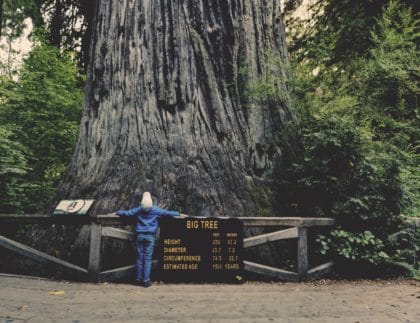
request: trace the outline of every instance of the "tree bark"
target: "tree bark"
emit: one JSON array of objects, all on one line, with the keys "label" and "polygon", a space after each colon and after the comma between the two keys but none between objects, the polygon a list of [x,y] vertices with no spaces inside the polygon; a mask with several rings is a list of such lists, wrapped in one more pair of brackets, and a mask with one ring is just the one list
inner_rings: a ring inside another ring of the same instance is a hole
[{"label": "tree bark", "polygon": [[[147,0],[143,1],[123,0],[97,0],[84,110],[80,128],[79,141],[66,177],[60,189],[59,198],[91,197],[97,199],[94,213],[108,212],[137,205],[143,191],[150,191],[158,204],[194,215],[212,215],[241,216],[270,213],[273,200],[272,189],[284,150],[282,139],[284,125],[293,119],[287,87],[288,63],[284,29],[281,19],[279,0],[231,0],[215,1]],[[268,68],[273,69],[285,79],[278,86],[283,98],[275,104],[269,104],[247,97],[247,85],[260,78]],[[268,51],[281,58],[282,64],[275,65],[267,61]]]}]

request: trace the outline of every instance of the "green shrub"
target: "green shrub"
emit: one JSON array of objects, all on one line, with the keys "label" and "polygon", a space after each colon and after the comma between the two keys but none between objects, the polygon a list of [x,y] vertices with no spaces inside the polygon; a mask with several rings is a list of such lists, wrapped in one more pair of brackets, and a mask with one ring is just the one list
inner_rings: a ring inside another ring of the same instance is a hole
[{"label": "green shrub", "polygon": [[312,118],[301,126],[300,134],[303,139],[303,147],[298,158],[285,165],[278,193],[282,208],[286,214],[303,214],[332,217],[337,218],[337,225],[329,237],[320,238],[322,254],[328,253],[336,258],[342,257],[353,260],[361,260],[375,264],[390,260],[394,252],[393,246],[388,240],[389,235],[399,230],[404,222],[401,212],[403,194],[398,165],[392,159],[388,159],[375,150],[363,137],[352,123],[335,117],[325,116],[318,118]]},{"label": "green shrub", "polygon": [[[76,143],[83,99],[83,92],[84,78],[80,73],[74,57],[71,53],[66,52],[44,43],[43,41],[35,40],[35,45],[19,71],[17,80],[3,78],[0,84],[0,123],[9,129],[16,129],[7,137],[21,147],[21,151],[31,171],[20,175],[26,186],[25,192],[19,191],[26,201],[14,211],[35,212],[41,210],[54,193],[57,186],[70,160]],[[9,203],[5,200],[11,198],[4,195],[0,195],[0,203]]]},{"label": "green shrub", "polygon": [[1,213],[13,213],[20,212],[26,203],[25,193],[27,186],[24,181],[24,177],[30,169],[29,169],[25,155],[25,147],[12,139],[13,132],[3,126],[0,126],[0,207]]}]

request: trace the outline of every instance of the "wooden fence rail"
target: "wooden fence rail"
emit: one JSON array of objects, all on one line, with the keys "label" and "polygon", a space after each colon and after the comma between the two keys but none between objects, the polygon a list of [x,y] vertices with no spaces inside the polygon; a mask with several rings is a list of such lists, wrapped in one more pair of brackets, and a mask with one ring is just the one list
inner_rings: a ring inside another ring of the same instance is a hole
[{"label": "wooden fence rail", "polygon": [[[108,237],[132,241],[136,235],[132,232],[112,227],[111,226],[127,225],[122,219],[114,214],[100,215],[94,217],[65,215],[65,216],[31,215],[22,215],[0,214],[0,223],[33,224],[90,225],[90,239],[88,268],[87,270],[29,247],[0,235],[0,246],[21,255],[46,265],[55,267],[69,274],[76,279],[95,282],[102,281],[111,281],[123,278],[133,273],[135,266],[128,266],[105,271],[101,271],[101,246],[103,237]],[[332,270],[333,262],[329,262],[311,269],[308,263],[308,247],[307,234],[309,228],[317,226],[331,226],[335,224],[335,220],[331,218],[278,217],[239,217],[245,227],[292,227],[290,228],[246,238],[243,242],[244,249],[284,239],[297,239],[297,257],[298,269],[297,273],[244,260],[244,270],[260,274],[277,279],[292,281],[301,281],[315,279]]]}]

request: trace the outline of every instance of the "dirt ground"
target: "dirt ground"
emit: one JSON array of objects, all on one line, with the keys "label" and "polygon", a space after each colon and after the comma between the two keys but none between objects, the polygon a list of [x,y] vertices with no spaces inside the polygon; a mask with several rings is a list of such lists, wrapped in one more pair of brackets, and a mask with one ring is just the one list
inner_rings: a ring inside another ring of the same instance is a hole
[{"label": "dirt ground", "polygon": [[242,285],[223,285],[155,284],[148,289],[128,284],[98,284],[66,282],[4,275],[0,275],[0,322],[175,322],[358,322],[420,322],[420,283],[413,281],[328,281],[324,280],[312,283],[246,283]]}]

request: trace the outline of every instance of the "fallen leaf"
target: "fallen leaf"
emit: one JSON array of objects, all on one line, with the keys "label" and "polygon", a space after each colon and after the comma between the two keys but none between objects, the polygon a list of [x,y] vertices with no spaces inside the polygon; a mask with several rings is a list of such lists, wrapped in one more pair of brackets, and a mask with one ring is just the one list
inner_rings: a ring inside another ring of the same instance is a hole
[{"label": "fallen leaf", "polygon": [[18,309],[20,310],[29,308],[29,306],[27,305],[21,305],[23,306],[19,306]]},{"label": "fallen leaf", "polygon": [[53,290],[55,291],[49,291],[48,294],[51,295],[64,295],[65,293],[65,291],[57,290]]}]

